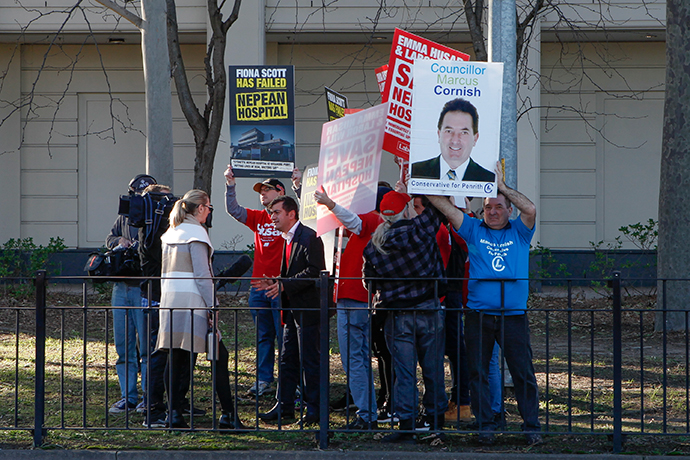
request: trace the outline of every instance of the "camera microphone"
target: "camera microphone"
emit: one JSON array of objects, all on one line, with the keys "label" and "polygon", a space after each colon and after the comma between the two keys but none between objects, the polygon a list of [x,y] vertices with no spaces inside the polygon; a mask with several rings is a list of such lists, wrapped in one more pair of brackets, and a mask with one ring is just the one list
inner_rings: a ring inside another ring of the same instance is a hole
[{"label": "camera microphone", "polygon": [[229,282],[236,281],[228,278],[239,278],[252,266],[253,262],[251,258],[246,255],[242,255],[234,264],[218,273],[217,278],[225,278],[217,280],[216,285],[216,290],[219,290]]}]

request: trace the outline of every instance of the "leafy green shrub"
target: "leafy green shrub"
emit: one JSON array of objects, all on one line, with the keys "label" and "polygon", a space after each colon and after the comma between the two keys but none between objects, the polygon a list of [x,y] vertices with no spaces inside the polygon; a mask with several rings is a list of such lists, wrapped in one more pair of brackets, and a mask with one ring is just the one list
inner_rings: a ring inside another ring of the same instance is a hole
[{"label": "leafy green shrub", "polygon": [[36,245],[31,237],[21,239],[10,239],[0,247],[0,277],[5,278],[32,278],[35,274],[37,270],[43,269],[47,270],[50,274],[55,274],[59,273],[59,267],[54,264],[48,262],[50,255],[63,251],[66,247],[64,241],[61,237],[51,237],[48,246]]},{"label": "leafy green shrub", "polygon": [[644,250],[657,250],[658,232],[658,222],[651,218],[645,224],[641,223],[629,224],[631,225],[619,227],[619,231],[638,248]]},{"label": "leafy green shrub", "polygon": [[548,278],[567,278],[571,276],[571,274],[568,270],[567,264],[558,262],[549,248],[543,246],[538,242],[534,248],[530,252],[530,258],[533,258],[537,267],[537,271],[529,273],[531,278],[547,279]]}]

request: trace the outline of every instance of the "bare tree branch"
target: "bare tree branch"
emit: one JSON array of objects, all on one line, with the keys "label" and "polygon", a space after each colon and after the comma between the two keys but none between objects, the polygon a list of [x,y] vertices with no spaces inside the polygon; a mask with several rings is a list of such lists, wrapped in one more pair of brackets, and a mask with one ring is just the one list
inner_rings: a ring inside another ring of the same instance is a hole
[{"label": "bare tree branch", "polygon": [[142,29],[143,19],[125,8],[114,2],[110,0],[95,0],[95,1],[117,13],[125,19],[131,22],[135,26],[139,29]]},{"label": "bare tree branch", "polygon": [[213,166],[223,124],[223,117],[227,85],[227,70],[225,66],[225,54],[228,30],[239,16],[241,0],[235,0],[232,11],[225,21],[221,11],[223,3],[219,5],[217,0],[207,0],[207,8],[211,33],[204,62],[206,76],[205,80],[208,98],[202,114],[194,102],[186,73],[179,43],[175,0],[166,0],[168,12],[168,40],[171,69],[181,107],[187,121],[194,134],[196,153],[194,171],[194,187],[211,193],[212,174]]}]

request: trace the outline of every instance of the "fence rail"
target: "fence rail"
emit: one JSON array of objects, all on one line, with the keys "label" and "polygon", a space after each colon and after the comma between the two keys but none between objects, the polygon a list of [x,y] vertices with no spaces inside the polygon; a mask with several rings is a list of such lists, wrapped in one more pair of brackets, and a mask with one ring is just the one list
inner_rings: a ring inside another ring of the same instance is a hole
[{"label": "fence rail", "polygon": [[[596,280],[606,292],[589,300],[574,280],[563,280],[558,296],[534,295],[529,308],[532,349],[540,396],[540,419],[544,434],[557,435],[581,434],[609,436],[614,452],[621,452],[626,435],[683,436],[690,434],[690,344],[687,312],[655,307],[655,296],[630,294],[625,288],[636,285],[635,280],[624,280],[617,271],[610,280]],[[40,270],[34,279],[35,308],[9,303],[7,289],[0,305],[0,397],[11,402],[0,409],[0,430],[32,430],[34,446],[42,446],[49,430],[157,430],[142,424],[142,417],[132,411],[115,418],[107,409],[120,395],[112,363],[117,356],[113,348],[110,312],[118,307],[91,305],[90,296],[93,290],[84,279],[80,305],[51,302],[47,286],[56,280]],[[321,286],[320,324],[321,340],[319,423],[314,431],[302,426],[266,425],[257,416],[271,407],[271,398],[246,400],[245,389],[258,378],[255,360],[256,337],[247,305],[222,306],[214,309],[222,313],[224,338],[230,355],[231,385],[235,406],[250,430],[303,430],[317,433],[320,447],[327,447],[330,433],[348,431],[333,425],[344,425],[355,417],[354,408],[337,415],[329,411],[330,388],[344,388],[348,380],[341,368],[329,361],[329,350],[338,348],[330,329],[328,277],[326,271],[315,282]],[[215,364],[200,357],[191,382],[191,401],[199,400],[211,407],[212,422],[203,416],[191,416],[191,430],[218,430],[216,400],[213,393]],[[501,433],[519,433],[521,420],[511,390],[505,390],[504,401],[509,414]],[[668,314],[684,314],[686,328],[681,331],[667,331],[666,320]],[[471,425],[447,424],[443,432],[464,434],[476,431]],[[380,424],[377,432],[390,432],[393,424]],[[668,283],[690,280],[659,280],[663,293]],[[10,281],[6,278],[0,286],[0,296]],[[449,372],[445,366],[445,384],[449,388]]]}]

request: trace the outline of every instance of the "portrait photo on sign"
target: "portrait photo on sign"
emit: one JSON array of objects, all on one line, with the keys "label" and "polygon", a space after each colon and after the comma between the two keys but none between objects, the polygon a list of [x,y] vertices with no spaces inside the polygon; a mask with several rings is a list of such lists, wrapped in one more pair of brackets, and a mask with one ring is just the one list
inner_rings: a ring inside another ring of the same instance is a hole
[{"label": "portrait photo on sign", "polygon": [[492,197],[496,195],[494,167],[499,157],[503,63],[421,60],[416,60],[414,69],[413,108],[410,147],[410,192],[436,195]]}]

